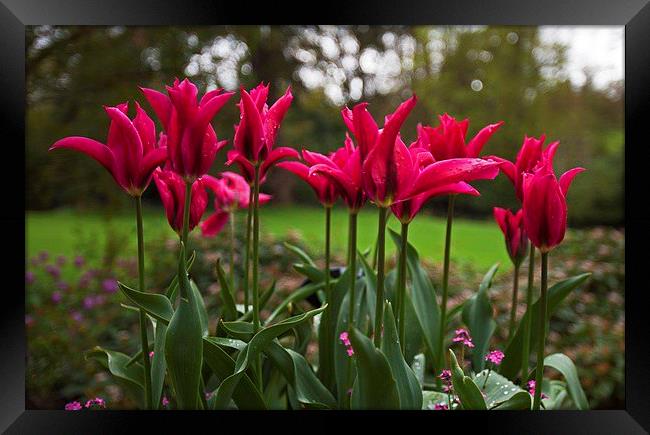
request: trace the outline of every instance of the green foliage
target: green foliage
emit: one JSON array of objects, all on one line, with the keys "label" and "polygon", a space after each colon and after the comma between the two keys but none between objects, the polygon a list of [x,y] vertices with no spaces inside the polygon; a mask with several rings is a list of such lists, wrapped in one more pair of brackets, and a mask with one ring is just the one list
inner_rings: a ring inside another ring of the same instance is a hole
[{"label": "green foliage", "polygon": [[472,352],[472,366],[475,371],[480,371],[485,367],[485,362],[484,358],[488,351],[491,338],[496,328],[496,322],[493,318],[493,309],[489,299],[488,292],[499,265],[497,263],[491,267],[483,279],[477,293],[470,298],[464,305],[462,312],[462,317],[463,321],[468,327],[475,346]]},{"label": "green foliage", "polygon": [[567,383],[567,388],[569,396],[578,409],[583,410],[589,409],[589,405],[586,397],[579,380],[576,367],[571,359],[565,355],[560,353],[555,353],[544,358],[544,366],[553,368],[559,371],[564,377]]},{"label": "green foliage", "polygon": [[207,330],[207,324],[203,319],[203,314],[199,308],[202,303],[197,300],[200,296],[188,279],[185,261],[185,248],[181,246],[178,265],[178,277],[180,292],[179,303],[169,323],[165,338],[165,357],[178,404],[181,409],[197,409],[200,390],[200,383],[203,349],[202,337]]},{"label": "green foliage", "polygon": [[[521,364],[523,341],[523,327],[526,317],[532,314],[532,318],[530,348],[535,350],[535,343],[539,336],[539,311],[538,300],[533,305],[522,318],[514,336],[504,351],[505,357],[500,367],[500,373],[507,377],[514,377],[520,368]],[[552,286],[548,291],[548,316],[551,317],[562,300],[571,292],[577,288],[589,278],[589,272],[584,274],[569,278]]]},{"label": "green foliage", "polygon": [[381,350],[375,348],[373,342],[358,330],[354,328],[350,333],[350,340],[354,349],[356,359],[358,367],[356,381],[352,391],[351,405],[352,409],[400,409],[400,397],[397,383],[392,373],[388,359]]}]

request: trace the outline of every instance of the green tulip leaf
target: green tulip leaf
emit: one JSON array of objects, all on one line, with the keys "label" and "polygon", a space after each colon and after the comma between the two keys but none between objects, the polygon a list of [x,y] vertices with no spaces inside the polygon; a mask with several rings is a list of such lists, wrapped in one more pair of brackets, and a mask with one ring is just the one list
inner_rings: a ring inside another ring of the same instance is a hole
[{"label": "green tulip leaf", "polygon": [[221,296],[223,304],[224,310],[223,319],[226,321],[232,321],[237,319],[238,315],[234,298],[233,294],[228,281],[221,265],[219,259],[216,264],[217,274],[221,289]]},{"label": "green tulip leaf", "polygon": [[115,379],[129,391],[142,403],[143,397],[144,371],[142,365],[137,363],[130,366],[126,366],[129,360],[129,356],[117,351],[113,351],[97,346],[86,354],[86,359],[93,359],[97,361],[115,377]]},{"label": "green tulip leaf", "polygon": [[[433,362],[434,367],[434,372],[438,374],[439,368],[443,366],[443,355],[436,355],[437,351],[436,345],[439,341],[440,337],[440,308],[436,300],[436,293],[433,285],[426,272],[420,263],[418,254],[414,247],[409,243],[407,249],[407,267],[412,285],[412,293],[411,297],[424,339],[425,344],[429,352],[428,356]],[[393,230],[389,230],[393,240],[399,250],[401,246],[401,236]]]},{"label": "green tulip leaf", "polygon": [[576,368],[572,360],[564,354],[560,353],[555,353],[544,358],[544,366],[553,368],[561,373],[566,381],[568,394],[578,410],[589,410],[589,405],[587,399],[578,377]]},{"label": "green tulip leaf", "polygon": [[[236,348],[242,349],[247,345],[241,341],[216,337],[204,337],[203,342],[203,356],[206,363],[219,379],[225,379],[233,373],[235,366],[235,360],[226,352],[221,347],[225,345]],[[266,405],[261,393],[253,381],[245,373],[234,391],[232,397],[239,410],[248,410],[266,409]],[[215,397],[213,393],[212,401],[214,407]]]},{"label": "green tulip leaf", "polygon": [[479,388],[471,378],[465,375],[459,364],[453,351],[449,349],[452,377],[453,388],[459,398],[462,408],[466,410],[487,410],[487,406],[484,398]]},{"label": "green tulip leaf", "polygon": [[488,351],[490,338],[491,338],[496,328],[496,322],[493,318],[493,308],[489,300],[488,290],[499,266],[497,262],[489,270],[484,277],[477,293],[470,297],[464,305],[462,316],[463,321],[468,328],[475,346],[472,350],[471,360],[473,369],[478,372],[482,370],[485,366],[485,362],[484,358]]},{"label": "green tulip leaf", "polygon": [[265,323],[268,324],[272,323],[287,307],[290,303],[294,303],[305,299],[311,295],[318,290],[322,289],[324,285],[321,281],[320,283],[311,283],[304,286],[296,290],[283,300],[270,315],[267,319]]},{"label": "green tulip leaf", "polygon": [[323,271],[317,267],[306,264],[293,264],[293,268],[299,273],[303,275],[311,281],[311,283],[320,283],[324,282],[325,275]]},{"label": "green tulip leaf", "polygon": [[400,409],[400,398],[397,383],[393,375],[388,359],[381,350],[375,348],[373,342],[355,328],[348,334],[354,350],[354,357],[358,367],[353,396],[357,396],[357,400],[352,400],[352,407],[356,409]]},{"label": "green tulip leaf", "polygon": [[287,242],[284,242],[284,246],[289,250],[299,257],[305,264],[315,267],[316,265],[314,261],[311,258],[305,251],[298,247]]},{"label": "green tulip leaf", "polygon": [[292,388],[295,401],[301,405],[299,408],[320,409],[332,409],[336,407],[336,400],[325,386],[321,382],[318,378],[302,355],[292,350],[283,348],[278,342],[274,340],[263,350],[269,359],[278,369],[286,380],[287,384]]},{"label": "green tulip leaf", "polygon": [[147,293],[138,291],[131,288],[120,282],[118,282],[118,286],[128,299],[138,307],[153,317],[166,324],[170,321],[174,312],[171,302],[163,294]]},{"label": "green tulip leaf", "polygon": [[[179,275],[175,274],[172,280],[165,293],[165,295],[171,302],[175,301],[178,289],[178,276]],[[192,251],[186,263],[188,272],[190,270],[193,264],[196,257],[196,251]]]},{"label": "green tulip leaf", "polygon": [[248,342],[250,341],[254,334],[254,326],[252,323],[240,321],[235,321],[227,322],[221,321],[220,324],[222,328],[227,334],[230,337],[234,337],[234,338]]},{"label": "green tulip leaf", "polygon": [[443,404],[449,406],[449,399],[448,394],[437,391],[422,391],[422,410],[433,410],[436,404]]},{"label": "green tulip leaf", "polygon": [[529,395],[527,391],[524,390],[506,378],[492,370],[487,377],[488,371],[486,368],[472,377],[475,383],[485,395],[484,399],[489,409],[502,406],[500,405],[507,401],[519,392],[524,392]]},{"label": "green tulip leaf", "polygon": [[381,344],[381,350],[387,359],[391,370],[392,375],[396,382],[400,404],[400,409],[421,409],[422,405],[422,397],[420,384],[415,374],[403,357],[400,347],[399,338],[392,309],[390,302],[386,302],[384,308],[384,316],[383,320],[384,328]]},{"label": "green tulip leaf", "polygon": [[246,347],[240,351],[236,361],[234,372],[223,380],[215,392],[216,398],[215,409],[225,409],[229,403],[236,387],[245,371],[249,366],[273,339],[297,326],[300,323],[309,320],[314,316],[322,312],[326,307],[326,305],[317,309],[295,316],[286,319],[278,323],[263,328],[255,334]]},{"label": "green tulip leaf", "polygon": [[165,357],[176,396],[177,404],[180,409],[198,409],[199,388],[201,375],[204,329],[199,308],[200,303],[197,299],[198,290],[194,290],[188,278],[185,267],[183,246],[181,242],[181,252],[179,258],[179,283],[180,297],[179,304],[168,326],[165,341]]},{"label": "green tulip leaf", "polygon": [[[523,348],[523,327],[532,310],[532,316],[530,342],[530,349],[536,349],[536,343],[539,336],[539,301],[536,301],[526,312],[522,317],[516,332],[504,351],[505,355],[499,370],[502,375],[508,378],[515,378],[521,367]],[[591,274],[586,273],[569,278],[558,283],[551,287],[548,291],[548,316],[551,317],[558,307],[561,302],[574,290],[584,283]]]},{"label": "green tulip leaf", "polygon": [[167,326],[164,322],[156,322],[154,330],[154,354],[151,363],[152,402],[155,410],[160,406],[166,371],[165,348],[165,342]]}]

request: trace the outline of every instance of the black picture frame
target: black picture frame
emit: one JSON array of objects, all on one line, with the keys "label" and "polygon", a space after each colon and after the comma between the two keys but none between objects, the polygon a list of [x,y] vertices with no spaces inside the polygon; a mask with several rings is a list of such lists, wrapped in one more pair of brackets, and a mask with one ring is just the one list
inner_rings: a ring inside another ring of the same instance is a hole
[{"label": "black picture frame", "polygon": [[[289,24],[307,22],[330,24],[400,24],[625,25],[625,174],[626,280],[625,369],[625,410],[601,411],[409,413],[407,418],[391,413],[361,413],[366,421],[384,417],[410,426],[412,418],[452,418],[448,423],[465,429],[471,424],[477,424],[477,428],[500,433],[573,433],[634,434],[650,431],[650,378],[646,371],[650,367],[649,322],[646,313],[644,275],[647,259],[641,252],[650,241],[650,209],[646,207],[646,183],[642,172],[650,159],[650,147],[644,127],[650,115],[650,5],[647,0],[542,0],[440,1],[406,0],[387,2],[361,0],[307,6],[305,2],[252,4],[246,2],[145,0],[136,1],[74,0],[0,0],[0,129],[3,145],[1,226],[4,237],[3,284],[0,308],[0,429],[12,433],[110,433],[133,430],[139,421],[149,432],[159,429],[171,432],[181,418],[191,416],[194,420],[191,431],[221,428],[226,419],[245,429],[257,423],[279,428],[305,424],[303,419],[277,412],[251,418],[244,413],[107,411],[79,413],[25,410],[25,370],[24,281],[16,271],[24,267],[24,242],[19,228],[25,229],[24,191],[17,185],[21,176],[28,182],[30,174],[24,173],[25,107],[25,26],[42,24],[83,25],[258,24]],[[302,415],[317,418],[320,428],[329,423],[340,430],[349,430],[341,419],[353,413],[334,413],[335,418],[323,418],[326,414],[306,412]],[[290,418],[291,426],[275,420],[279,417]],[[205,429],[194,428],[205,423]]]}]

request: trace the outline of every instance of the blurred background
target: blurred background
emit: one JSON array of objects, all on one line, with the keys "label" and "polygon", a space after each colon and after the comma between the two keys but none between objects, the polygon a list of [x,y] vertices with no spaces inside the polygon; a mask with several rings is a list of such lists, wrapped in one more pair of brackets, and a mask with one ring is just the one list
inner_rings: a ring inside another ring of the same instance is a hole
[{"label": "blurred background", "polygon": [[[416,123],[436,124],[439,113],[470,119],[469,136],[490,122],[506,121],[482,152],[514,159],[525,134],[562,141],[555,160],[557,173],[578,165],[589,169],[576,179],[569,196],[570,233],[551,261],[557,279],[588,270],[595,274],[586,286],[570,298],[552,322],[550,345],[575,359],[592,407],[623,407],[624,250],[623,179],[623,27],[541,27],[319,26],[75,27],[39,26],[27,28],[26,247],[27,323],[29,334],[28,407],[60,409],[65,401],[102,393],[116,408],[133,405],[96,365],[83,359],[83,352],[95,344],[136,351],[135,316],[119,307],[120,295],[115,292],[115,279],[135,281],[133,205],[103,168],[83,155],[66,151],[46,152],[56,139],[75,134],[105,141],[108,121],[102,107],[136,99],[153,115],[137,86],[162,89],[176,77],[189,77],[203,92],[220,86],[230,91],[270,81],[272,101],[291,85],[295,99],[281,127],[278,145],[328,152],[342,145],[345,129],[339,110],[365,100],[378,123],[414,91],[420,100],[401,131],[406,144],[414,139]],[[492,292],[505,328],[510,287],[510,266],[501,235],[491,216],[493,206],[518,207],[511,184],[501,175],[495,181],[475,183],[482,197],[458,199],[452,256],[457,273],[451,289],[459,303],[476,290],[482,274],[497,260],[502,267]],[[310,189],[290,173],[274,169],[262,189],[274,199],[262,212],[263,258],[267,279],[279,278],[279,291],[290,291],[300,284],[282,242],[288,239],[317,255],[322,251],[323,216]],[[154,184],[144,194],[149,287],[165,287],[175,253],[174,235],[167,226]],[[434,200],[412,226],[411,239],[430,268],[435,284],[440,279],[446,200]],[[207,241],[195,234],[194,247],[205,252],[201,280],[209,307],[219,310],[213,264],[222,255],[225,234]],[[213,121],[219,138],[232,140],[238,114],[234,97]],[[347,215],[341,206],[334,213],[334,251],[343,261]],[[360,246],[371,246],[376,232],[375,215],[369,210],[361,214]],[[225,153],[220,153],[211,173],[222,172]]]}]

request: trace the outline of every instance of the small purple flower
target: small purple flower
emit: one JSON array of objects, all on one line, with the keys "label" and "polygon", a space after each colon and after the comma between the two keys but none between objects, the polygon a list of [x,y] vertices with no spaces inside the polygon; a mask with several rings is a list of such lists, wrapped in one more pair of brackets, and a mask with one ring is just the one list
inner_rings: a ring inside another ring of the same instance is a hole
[{"label": "small purple flower", "polygon": [[85,262],[85,258],[82,256],[79,255],[75,257],[74,261],[74,265],[78,268],[80,268],[84,266]]},{"label": "small purple flower", "polygon": [[92,309],[95,305],[95,298],[92,296],[86,296],[83,301],[83,305],[86,310],[88,310]]},{"label": "small purple flower", "polygon": [[105,402],[104,399],[100,398],[101,397],[96,397],[96,398],[88,400],[85,405],[85,408],[90,408],[94,406],[98,407],[99,408],[106,408]]},{"label": "small purple flower", "polygon": [[81,403],[77,401],[72,401],[74,402],[70,402],[65,405],[65,410],[68,411],[78,411],[82,409],[82,407]]},{"label": "small purple flower", "polygon": [[118,289],[118,285],[117,280],[113,279],[114,278],[111,278],[103,280],[102,285],[103,290],[108,293],[113,293],[117,291]]},{"label": "small purple flower", "polygon": [[78,323],[82,323],[84,320],[83,314],[80,312],[75,310],[70,312],[70,317],[75,321]]},{"label": "small purple flower", "polygon": [[56,304],[60,303],[62,299],[62,294],[61,292],[57,290],[52,293],[51,298],[52,302],[53,302]]},{"label": "small purple flower", "polygon": [[349,357],[352,357],[354,354],[354,350],[351,343],[349,339],[349,335],[347,331],[343,331],[339,336],[340,341],[346,346],[346,351]]},{"label": "small purple flower", "polygon": [[65,256],[63,255],[59,255],[56,259],[56,264],[60,267],[61,267],[65,265],[67,260]]},{"label": "small purple flower", "polygon": [[447,410],[449,409],[447,404],[443,402],[439,403],[436,403],[434,406],[434,410],[438,411],[443,410]]},{"label": "small purple flower", "polygon": [[438,377],[442,380],[446,382],[447,382],[450,380],[451,380],[452,375],[450,370],[444,369],[440,374]]},{"label": "small purple flower", "polygon": [[468,331],[462,328],[460,329],[455,330],[455,336],[452,340],[452,342],[456,343],[460,342],[461,343],[469,348],[473,348],[474,346],[472,339]]},{"label": "small purple flower", "polygon": [[59,278],[60,274],[60,268],[54,265],[47,265],[45,268],[46,272],[49,274],[54,278]]},{"label": "small purple flower", "polygon": [[450,383],[449,385],[444,385],[443,388],[443,392],[447,394],[449,394],[453,391],[453,387]]},{"label": "small purple flower", "polygon": [[495,350],[488,353],[485,358],[486,361],[490,362],[496,366],[501,364],[502,361],[504,357],[505,356],[503,352],[499,350]]},{"label": "small purple flower", "polygon": [[40,253],[39,251],[38,259],[42,262],[44,262],[48,260],[49,258],[49,253],[46,251],[41,251]]},{"label": "small purple flower", "polygon": [[28,327],[32,327],[35,322],[35,321],[32,315],[26,314],[25,317],[25,325]]},{"label": "small purple flower", "polygon": [[[534,380],[530,380],[527,384],[528,389],[529,393],[533,396],[535,395],[536,387],[536,381]],[[541,393],[541,399],[545,399],[549,397],[546,394],[542,393]]]},{"label": "small purple flower", "polygon": [[35,281],[35,276],[33,272],[29,271],[28,270],[25,274],[25,279],[27,284],[30,285],[34,283]]},{"label": "small purple flower", "polygon": [[63,281],[58,281],[56,284],[57,288],[60,290],[64,291],[69,289],[70,287],[70,286],[67,282]]},{"label": "small purple flower", "polygon": [[167,397],[165,396],[163,396],[162,399],[161,404],[162,402],[162,406],[167,407],[169,404],[170,403]]}]

